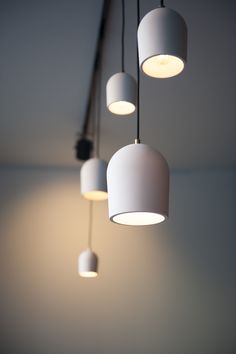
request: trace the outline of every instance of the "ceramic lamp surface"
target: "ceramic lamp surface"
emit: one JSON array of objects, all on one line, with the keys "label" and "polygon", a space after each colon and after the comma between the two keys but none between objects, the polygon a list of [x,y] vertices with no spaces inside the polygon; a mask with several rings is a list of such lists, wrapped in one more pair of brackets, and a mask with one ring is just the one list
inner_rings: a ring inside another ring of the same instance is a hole
[{"label": "ceramic lamp surface", "polygon": [[89,249],[84,251],[79,255],[78,262],[78,268],[79,274],[81,277],[85,277],[89,278],[96,277],[98,274],[98,258],[96,254]]},{"label": "ceramic lamp surface", "polygon": [[135,111],[137,91],[136,82],[132,76],[124,72],[120,72],[115,74],[108,80],[106,88],[106,94],[107,106],[108,110],[114,114],[119,115],[129,115]]},{"label": "ceramic lamp surface", "polygon": [[91,158],[84,163],[81,168],[80,174],[81,194],[87,199],[96,201],[103,200],[107,199],[107,185],[106,176],[107,164],[105,161],[98,158]]},{"label": "ceramic lamp surface", "polygon": [[107,171],[108,195],[108,199],[109,217],[111,221],[121,224],[128,225],[149,225],[159,223],[165,220],[168,216],[169,192],[169,170],[167,162],[161,154],[151,147],[145,144],[132,144],[122,148],[114,154],[109,163]]},{"label": "ceramic lamp surface", "polygon": [[165,7],[161,7],[151,11],[145,15],[139,25],[138,32],[138,40],[139,60],[140,68],[146,75],[157,78],[166,78],[178,75],[184,68],[187,58],[187,27],[183,18],[174,10]]}]

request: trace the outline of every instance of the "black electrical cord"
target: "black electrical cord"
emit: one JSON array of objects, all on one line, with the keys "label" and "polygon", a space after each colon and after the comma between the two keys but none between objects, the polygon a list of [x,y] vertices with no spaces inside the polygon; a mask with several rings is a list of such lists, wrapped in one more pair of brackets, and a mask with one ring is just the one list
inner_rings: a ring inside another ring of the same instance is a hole
[{"label": "black electrical cord", "polygon": [[164,0],[160,0],[160,7],[165,7],[164,2]]},{"label": "black electrical cord", "polygon": [[94,138],[95,146],[94,153],[95,157],[98,157],[99,159],[100,153],[100,132],[101,112],[101,60],[97,71],[96,94],[96,110],[95,114],[94,131],[95,129]]},{"label": "black electrical cord", "polygon": [[[136,143],[140,143],[140,76],[139,61],[138,44],[138,40],[136,45],[137,47],[137,128],[136,139]],[[139,0],[137,0],[137,31],[138,29],[138,28],[140,20],[140,4]]]},{"label": "black electrical cord", "polygon": [[124,72],[125,70],[124,66],[125,66],[124,62],[125,54],[125,0],[122,0],[122,26],[121,43],[121,71]]}]

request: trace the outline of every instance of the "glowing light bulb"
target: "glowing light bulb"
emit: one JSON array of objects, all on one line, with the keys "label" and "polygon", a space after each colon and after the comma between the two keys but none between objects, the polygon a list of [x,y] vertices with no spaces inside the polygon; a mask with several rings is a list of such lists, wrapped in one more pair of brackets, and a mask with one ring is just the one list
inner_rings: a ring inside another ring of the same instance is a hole
[{"label": "glowing light bulb", "polygon": [[169,55],[160,55],[158,56],[157,57],[157,62],[158,60],[161,65],[165,65],[169,64]]}]

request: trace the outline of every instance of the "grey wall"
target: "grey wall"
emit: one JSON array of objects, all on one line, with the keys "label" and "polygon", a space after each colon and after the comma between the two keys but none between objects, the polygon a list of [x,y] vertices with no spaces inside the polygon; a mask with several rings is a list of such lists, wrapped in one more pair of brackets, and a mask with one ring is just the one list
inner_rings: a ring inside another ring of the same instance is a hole
[{"label": "grey wall", "polygon": [[85,354],[155,354],[205,354],[234,353],[236,349],[235,328],[236,323],[235,302],[236,293],[235,276],[236,194],[235,171],[173,174],[171,179],[170,218],[168,222],[158,226],[135,228],[117,226],[107,221],[107,202],[95,205],[94,232],[94,250],[100,255],[100,273],[98,278],[91,280],[81,279],[77,273],[77,255],[86,247],[88,208],[88,203],[80,198],[78,171],[18,169],[0,169],[0,244],[1,308],[0,321],[1,331],[0,354],[46,354],[78,353]]}]

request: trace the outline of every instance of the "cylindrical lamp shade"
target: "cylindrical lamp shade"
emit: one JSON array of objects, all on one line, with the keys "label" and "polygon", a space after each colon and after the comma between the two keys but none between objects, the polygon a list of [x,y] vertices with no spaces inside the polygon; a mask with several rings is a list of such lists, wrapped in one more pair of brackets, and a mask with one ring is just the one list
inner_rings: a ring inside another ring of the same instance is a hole
[{"label": "cylindrical lamp shade", "polygon": [[98,158],[91,158],[84,163],[81,168],[80,174],[81,194],[87,199],[96,201],[103,200],[107,199],[107,187],[106,176],[107,164],[105,161]]},{"label": "cylindrical lamp shade", "polygon": [[98,258],[96,254],[90,250],[89,249],[84,251],[79,255],[78,262],[78,268],[79,274],[81,277],[85,277],[89,278],[96,277],[98,274]]},{"label": "cylindrical lamp shade", "polygon": [[108,195],[108,200],[109,216],[110,220],[119,224],[130,225],[149,225],[159,223],[165,220],[168,216],[169,192],[169,170],[167,162],[162,155],[151,147],[145,144],[132,144],[122,148],[114,154],[109,163],[107,171]]},{"label": "cylindrical lamp shade", "polygon": [[124,72],[120,72],[115,74],[108,80],[106,88],[106,94],[107,106],[108,110],[114,114],[119,115],[127,115],[132,113],[135,111],[137,91],[135,79],[130,75]]},{"label": "cylindrical lamp shade", "polygon": [[145,15],[139,25],[138,32],[139,63],[141,69],[146,75],[157,78],[166,78],[178,75],[184,68],[185,63],[187,59],[187,27],[185,21],[178,13],[171,9],[164,7],[155,9]]}]

